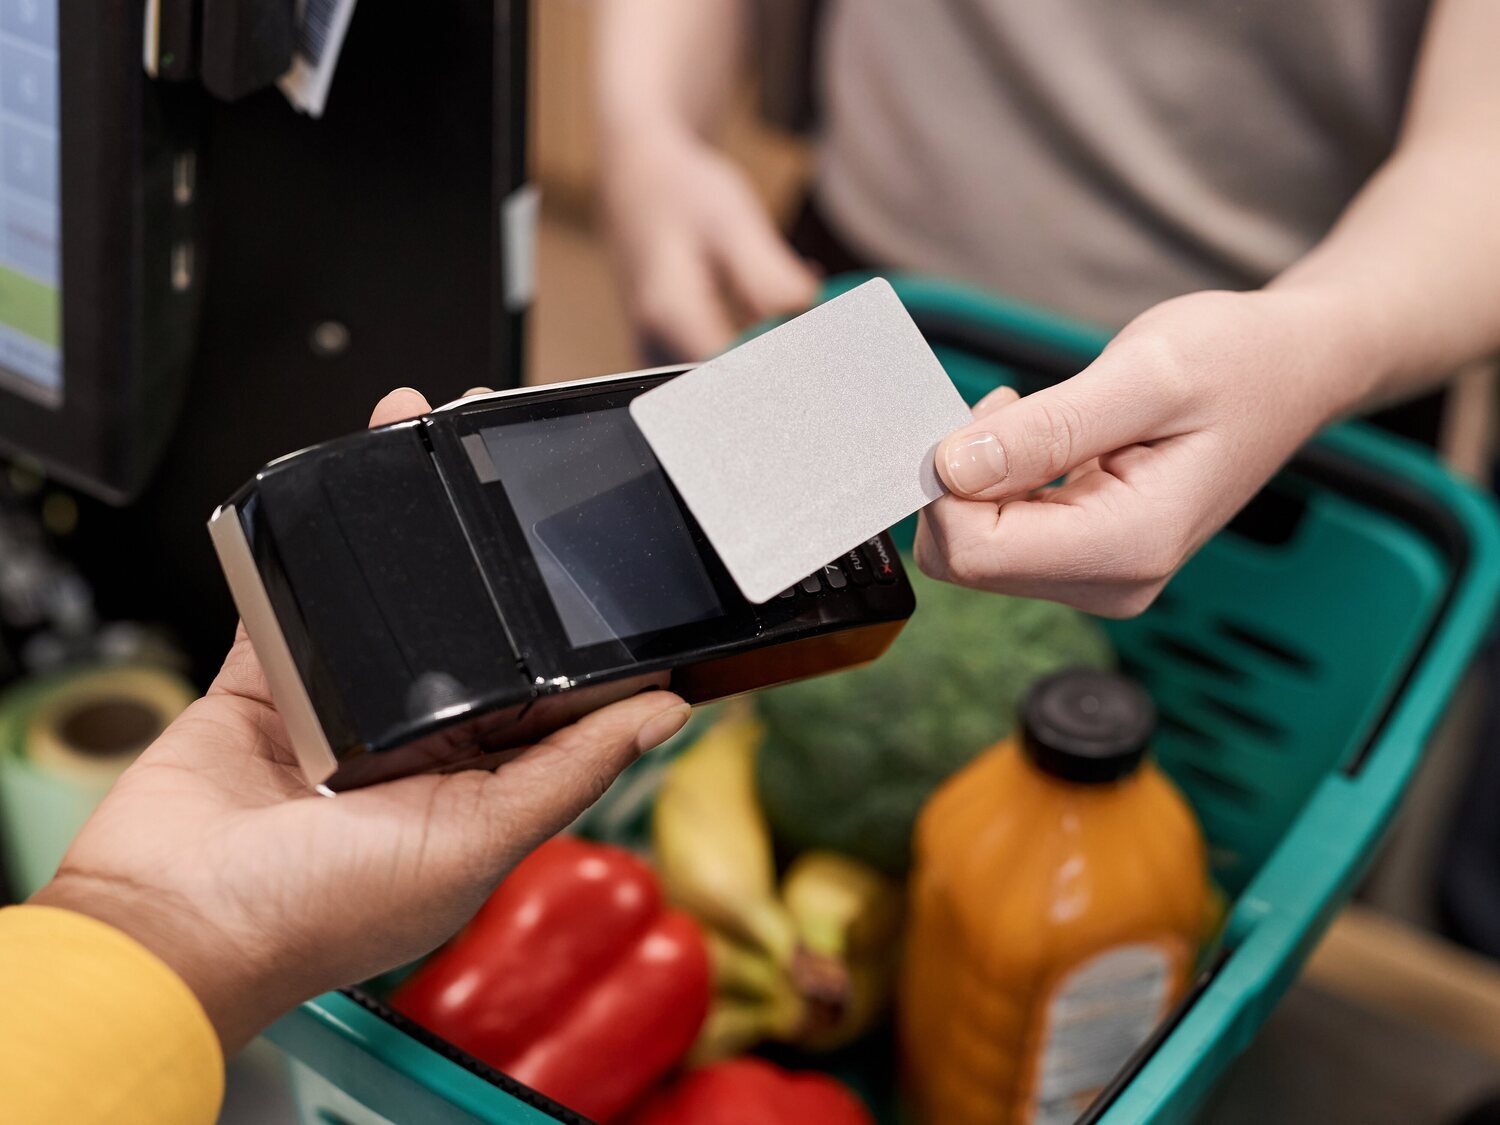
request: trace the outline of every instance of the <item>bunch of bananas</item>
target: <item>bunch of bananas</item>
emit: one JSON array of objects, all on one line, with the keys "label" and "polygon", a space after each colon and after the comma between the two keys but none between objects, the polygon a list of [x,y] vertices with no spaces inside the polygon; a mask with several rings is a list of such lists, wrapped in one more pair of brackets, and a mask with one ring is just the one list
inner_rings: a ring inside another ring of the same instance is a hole
[{"label": "bunch of bananas", "polygon": [[656,802],[652,835],[663,887],[669,899],[704,923],[715,974],[716,999],[691,1057],[698,1063],[731,1056],[767,1039],[816,1050],[831,1049],[855,1039],[880,1016],[890,996],[898,952],[902,904],[900,887],[860,861],[828,851],[809,851],[796,858],[778,884],[771,837],[755,793],[755,756],[762,731],[748,704],[731,708],[670,766]]}]

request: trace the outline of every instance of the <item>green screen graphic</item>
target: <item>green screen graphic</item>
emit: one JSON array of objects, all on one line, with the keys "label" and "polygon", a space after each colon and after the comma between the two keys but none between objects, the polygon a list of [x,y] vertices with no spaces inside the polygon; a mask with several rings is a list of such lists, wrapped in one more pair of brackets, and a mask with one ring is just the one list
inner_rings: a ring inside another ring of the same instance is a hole
[{"label": "green screen graphic", "polygon": [[0,386],[52,407],[62,403],[61,302],[57,0],[0,0]]}]

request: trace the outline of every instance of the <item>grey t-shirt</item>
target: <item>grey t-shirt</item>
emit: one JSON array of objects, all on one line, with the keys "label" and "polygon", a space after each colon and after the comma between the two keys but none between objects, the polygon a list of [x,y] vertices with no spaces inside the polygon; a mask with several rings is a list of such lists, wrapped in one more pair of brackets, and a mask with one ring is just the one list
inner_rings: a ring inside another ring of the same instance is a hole
[{"label": "grey t-shirt", "polygon": [[1257,287],[1301,255],[1318,239],[1393,147],[1427,10],[1427,0],[830,0],[819,69],[824,117],[816,185],[831,222],[852,246],[881,263],[964,279],[1101,324],[1117,325],[1161,299],[1196,289]]}]

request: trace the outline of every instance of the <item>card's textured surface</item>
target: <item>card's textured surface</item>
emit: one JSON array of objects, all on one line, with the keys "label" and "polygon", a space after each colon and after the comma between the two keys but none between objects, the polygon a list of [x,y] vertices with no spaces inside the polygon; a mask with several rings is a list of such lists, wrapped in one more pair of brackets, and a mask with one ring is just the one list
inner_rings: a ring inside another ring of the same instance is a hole
[{"label": "card's textured surface", "polygon": [[937,443],[970,419],[969,411],[892,288],[876,278],[632,401],[630,413],[747,599],[762,602],[941,495],[943,488],[932,464]]}]

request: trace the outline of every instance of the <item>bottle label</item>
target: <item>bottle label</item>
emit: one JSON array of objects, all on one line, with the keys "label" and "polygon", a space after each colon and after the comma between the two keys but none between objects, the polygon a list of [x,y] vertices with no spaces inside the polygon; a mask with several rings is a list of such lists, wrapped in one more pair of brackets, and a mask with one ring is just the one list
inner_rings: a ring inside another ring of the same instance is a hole
[{"label": "bottle label", "polygon": [[1132,1055],[1148,1038],[1164,1014],[1172,990],[1173,960],[1161,945],[1142,943],[1113,948],[1086,961],[1067,974],[1056,987],[1047,1010],[1047,1022],[1032,1103],[1032,1125],[1072,1125]]}]

